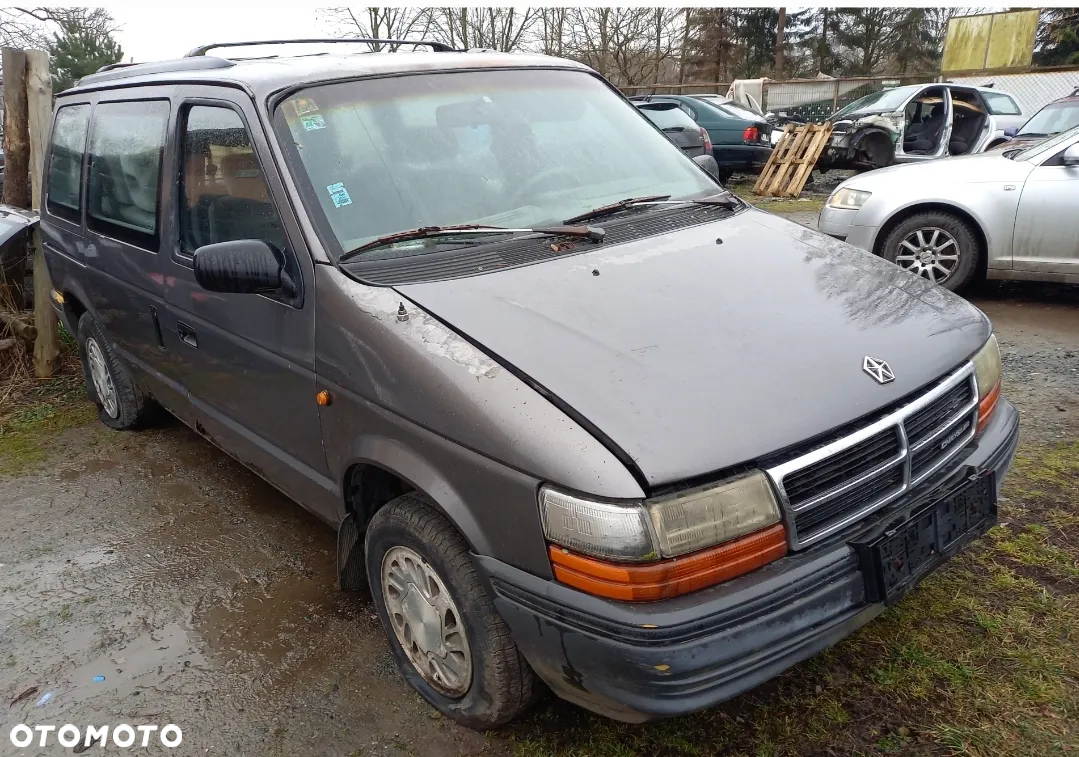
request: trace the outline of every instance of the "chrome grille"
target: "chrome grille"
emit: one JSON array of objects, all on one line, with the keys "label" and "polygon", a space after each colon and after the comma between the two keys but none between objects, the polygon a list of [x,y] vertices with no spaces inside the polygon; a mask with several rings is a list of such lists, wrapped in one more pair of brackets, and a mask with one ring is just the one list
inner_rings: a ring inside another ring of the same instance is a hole
[{"label": "chrome grille", "polygon": [[828,536],[881,508],[938,470],[957,454],[973,436],[976,428],[978,401],[972,366],[968,364],[915,399],[860,429],[767,470],[783,499],[792,549],[803,547]]}]

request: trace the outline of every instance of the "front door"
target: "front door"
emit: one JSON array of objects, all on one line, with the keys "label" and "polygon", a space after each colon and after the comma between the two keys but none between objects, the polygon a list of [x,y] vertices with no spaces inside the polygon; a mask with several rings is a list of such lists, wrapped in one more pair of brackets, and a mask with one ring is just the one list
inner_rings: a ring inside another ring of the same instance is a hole
[{"label": "front door", "polygon": [[[248,127],[259,122],[250,103],[242,97],[212,90],[213,98],[186,98],[180,105],[176,139],[179,155],[177,226],[166,284],[169,319],[164,328],[174,331],[183,352],[183,376],[201,432],[304,505],[331,522],[338,518],[336,487],[329,477],[322,445],[314,371],[314,294],[311,259],[297,230],[278,210],[288,205],[274,200],[284,194],[279,182],[259,156],[259,147],[266,154],[262,132]],[[285,252],[287,273],[297,282],[298,296],[215,293],[202,289],[195,281],[191,264],[196,250],[204,245],[251,238],[262,240]]]},{"label": "front door", "polygon": [[1079,238],[1076,234],[1073,220],[1079,215],[1079,166],[1065,166],[1062,161],[1062,154],[1066,148],[1077,140],[1072,139],[1057,147],[1052,155],[1031,171],[1022,187],[1013,235],[1013,269],[1045,273],[1079,275]]}]

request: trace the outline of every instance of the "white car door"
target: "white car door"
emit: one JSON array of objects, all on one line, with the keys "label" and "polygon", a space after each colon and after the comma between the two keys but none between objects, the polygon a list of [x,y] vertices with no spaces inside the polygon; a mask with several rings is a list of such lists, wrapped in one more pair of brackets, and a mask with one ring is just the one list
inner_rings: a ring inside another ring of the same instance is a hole
[{"label": "white car door", "polygon": [[1023,185],[1015,223],[1012,248],[1014,269],[1043,273],[1079,275],[1079,236],[1076,232],[1075,220],[1079,215],[1079,164],[1066,165],[1064,153],[1070,148],[1079,149],[1079,137],[1073,136],[1037,158],[1042,161],[1029,175]]}]

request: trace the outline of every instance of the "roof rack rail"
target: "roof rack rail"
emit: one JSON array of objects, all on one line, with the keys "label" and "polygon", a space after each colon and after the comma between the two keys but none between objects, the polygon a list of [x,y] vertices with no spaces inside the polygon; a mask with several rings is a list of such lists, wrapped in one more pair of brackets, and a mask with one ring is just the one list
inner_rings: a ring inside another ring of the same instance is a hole
[{"label": "roof rack rail", "polygon": [[107,81],[123,79],[144,75],[152,74],[229,68],[235,65],[233,61],[212,56],[207,56],[194,59],[179,59],[149,62],[145,63],[123,63],[106,65],[96,72],[80,78],[75,86],[95,84]]},{"label": "roof rack rail", "polygon": [[239,42],[230,42],[210,44],[197,47],[185,54],[184,58],[203,56],[210,50],[228,47],[244,47],[268,45],[327,43],[359,43],[397,45],[428,46],[435,52],[457,52],[456,48],[440,42],[425,40],[409,40],[366,38],[306,38],[304,39],[262,40]]},{"label": "roof rack rail", "polygon": [[140,65],[139,63],[131,62],[116,62],[99,67],[95,73],[99,73],[129,66]]}]

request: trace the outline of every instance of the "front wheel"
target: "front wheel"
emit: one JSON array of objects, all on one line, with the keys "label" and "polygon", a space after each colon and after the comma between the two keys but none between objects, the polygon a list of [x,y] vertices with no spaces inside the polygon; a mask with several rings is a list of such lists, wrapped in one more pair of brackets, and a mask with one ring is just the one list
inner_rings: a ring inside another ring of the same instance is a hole
[{"label": "front wheel", "polygon": [[914,215],[901,222],[890,231],[880,248],[882,257],[913,273],[953,291],[959,291],[971,283],[977,274],[981,252],[978,237],[968,222],[951,213],[934,211]]},{"label": "front wheel", "polygon": [[406,680],[427,702],[448,717],[471,728],[486,729],[508,722],[530,706],[539,686],[482,583],[465,540],[447,520],[416,494],[406,494],[386,504],[373,516],[365,537],[366,568],[373,599],[396,663]]}]

